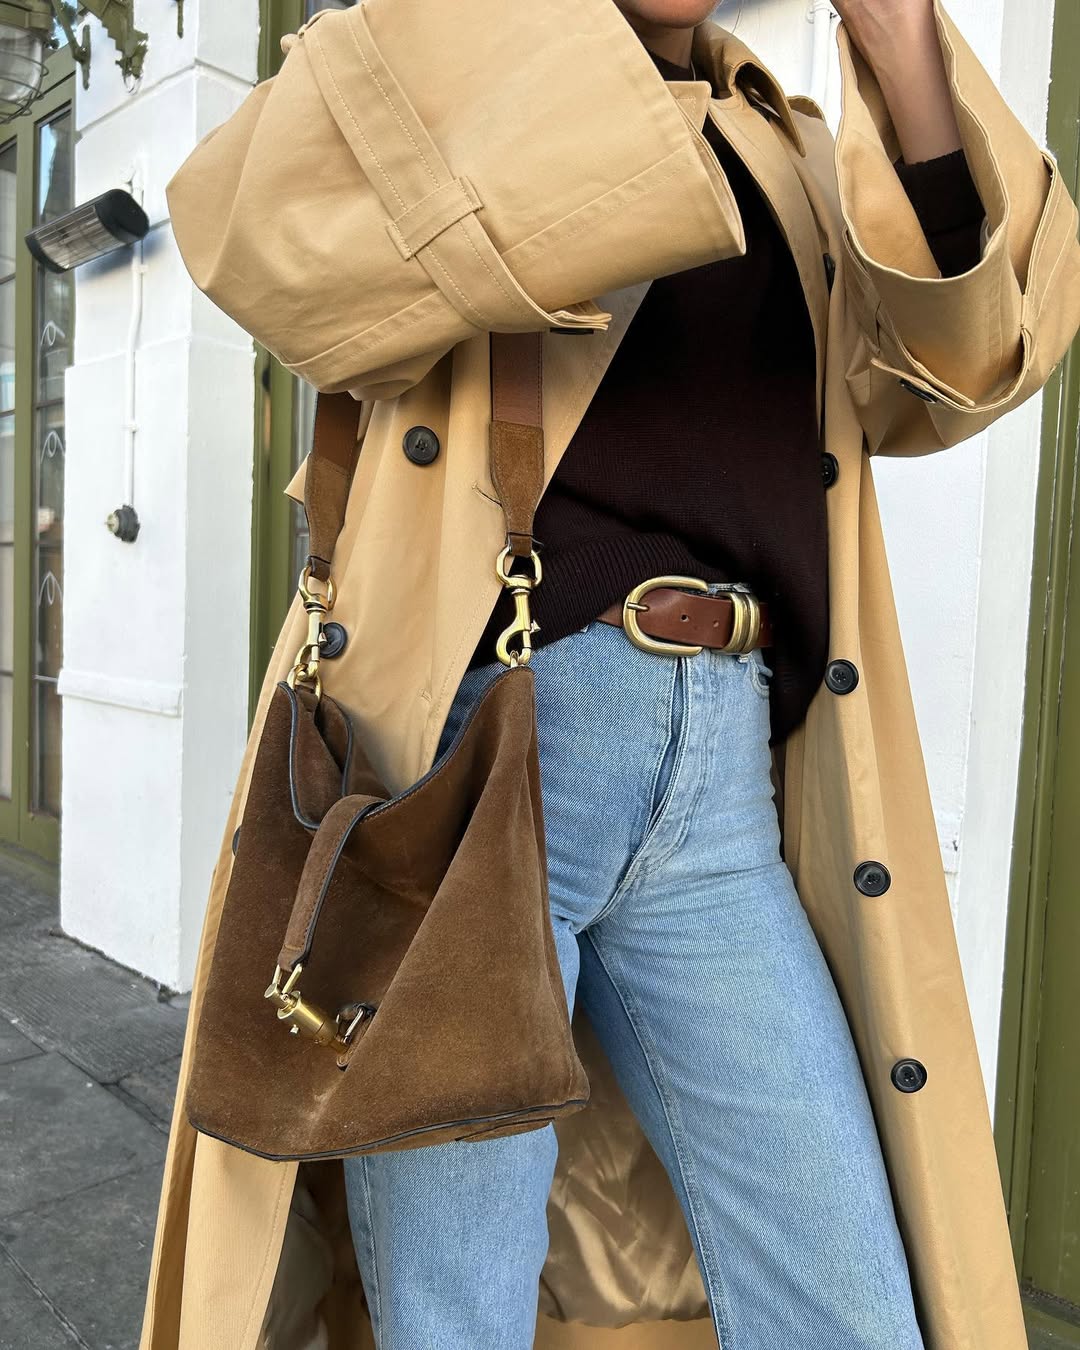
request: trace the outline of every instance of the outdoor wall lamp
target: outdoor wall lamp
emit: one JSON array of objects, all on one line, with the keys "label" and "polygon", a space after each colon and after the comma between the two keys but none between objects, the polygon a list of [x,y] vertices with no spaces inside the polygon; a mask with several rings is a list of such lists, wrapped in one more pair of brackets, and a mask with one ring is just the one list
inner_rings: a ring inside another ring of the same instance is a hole
[{"label": "outdoor wall lamp", "polygon": [[86,12],[98,16],[120,53],[117,63],[125,76],[136,79],[141,75],[147,46],[147,34],[134,27],[132,0],[0,0],[0,122],[10,121],[26,109],[40,93],[47,55],[60,45],[53,32],[54,20],[59,22],[74,58],[82,67],[84,88],[89,87],[90,35],[88,25],[84,25],[81,40],[76,36],[73,26]]},{"label": "outdoor wall lamp", "polygon": [[110,513],[105,522],[111,533],[121,542],[134,543],[140,531],[140,521],[134,504],[135,484],[136,439],[139,427],[136,417],[136,360],[143,305],[144,278],[147,270],[143,255],[149,221],[141,203],[144,193],[145,165],[137,158],[124,180],[129,187],[111,189],[27,232],[24,240],[35,259],[51,272],[65,272],[129,245],[132,295],[124,371],[123,456],[123,504]]},{"label": "outdoor wall lamp", "polygon": [[143,238],[149,229],[148,217],[136,199],[124,189],[111,189],[75,208],[38,226],[27,233],[24,239],[32,254],[44,267],[54,272],[64,272]]}]

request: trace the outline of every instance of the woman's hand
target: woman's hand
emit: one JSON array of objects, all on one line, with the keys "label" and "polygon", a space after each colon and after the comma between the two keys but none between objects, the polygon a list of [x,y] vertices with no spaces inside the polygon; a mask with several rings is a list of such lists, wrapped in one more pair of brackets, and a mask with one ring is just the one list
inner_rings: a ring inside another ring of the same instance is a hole
[{"label": "woman's hand", "polygon": [[875,74],[886,101],[905,162],[910,163],[937,157],[960,148],[962,144],[935,22],[933,0],[831,0],[851,38]]}]

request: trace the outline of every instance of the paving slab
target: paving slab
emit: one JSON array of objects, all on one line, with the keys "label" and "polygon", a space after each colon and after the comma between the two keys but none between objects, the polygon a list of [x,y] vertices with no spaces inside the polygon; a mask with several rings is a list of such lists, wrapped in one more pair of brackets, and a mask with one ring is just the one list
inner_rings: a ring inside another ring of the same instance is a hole
[{"label": "paving slab", "polygon": [[[139,1339],[162,1173],[160,1162],[0,1221],[0,1243],[91,1350],[135,1350]],[[24,1350],[37,1349],[36,1342],[26,1341]]]},{"label": "paving slab", "polygon": [[10,1023],[0,1017],[0,1065],[42,1053],[41,1048]]},{"label": "paving slab", "polygon": [[14,859],[4,856],[0,873],[0,931],[7,932],[29,925],[40,928],[56,922],[59,911],[55,883]]},{"label": "paving slab", "polygon": [[97,1081],[108,1084],[180,1054],[187,1012],[160,997],[156,985],[64,936],[20,928],[6,937],[7,968],[0,986],[0,1012],[49,1049],[58,1050]]},{"label": "paving slab", "polygon": [[178,1080],[181,1056],[177,1055],[161,1063],[122,1078],[117,1086],[144,1106],[156,1122],[166,1128],[170,1125]]},{"label": "paving slab", "polygon": [[71,1350],[79,1344],[78,1340],[68,1332],[52,1311],[47,1303],[13,1264],[0,1251],[0,1350]]},{"label": "paving slab", "polygon": [[3,1141],[3,1165],[0,1169],[0,1217],[16,1214],[154,1163],[162,1160],[166,1142],[161,1132],[57,1053],[50,1052],[0,1066],[0,1137]]}]

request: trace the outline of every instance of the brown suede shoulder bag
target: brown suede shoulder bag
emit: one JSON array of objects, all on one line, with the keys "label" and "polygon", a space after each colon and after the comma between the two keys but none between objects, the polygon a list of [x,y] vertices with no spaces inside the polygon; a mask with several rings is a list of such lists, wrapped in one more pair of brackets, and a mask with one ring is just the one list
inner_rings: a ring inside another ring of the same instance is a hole
[{"label": "brown suede shoulder bag", "polygon": [[[347,393],[319,394],[305,493],[312,552],[300,582],[310,628],[292,673],[274,690],[256,755],[196,1033],[185,1108],[196,1129],[272,1160],[322,1158],[505,1135],[533,1129],[585,1106],[590,1088],[574,1044],[549,913],[528,598],[541,576],[532,530],[543,481],[541,333],[491,334],[492,415],[489,444],[493,479],[507,519],[507,542],[495,565],[516,599],[518,650],[500,637],[497,654],[508,668],[493,679],[450,744],[421,779],[394,797],[380,787],[344,707],[322,690],[319,668],[322,622],[335,599],[330,565],[358,455],[359,402]],[[509,571],[518,556],[531,562],[531,576]]]}]

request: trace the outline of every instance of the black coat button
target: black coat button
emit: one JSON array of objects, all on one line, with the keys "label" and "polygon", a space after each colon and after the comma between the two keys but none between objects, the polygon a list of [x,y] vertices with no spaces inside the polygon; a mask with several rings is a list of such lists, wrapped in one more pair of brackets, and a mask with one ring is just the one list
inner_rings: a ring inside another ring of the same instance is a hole
[{"label": "black coat button", "polygon": [[925,390],[903,377],[899,377],[899,382],[901,386],[924,401],[930,403],[935,403],[939,401],[936,395],[929,391]]},{"label": "black coat button", "polygon": [[831,692],[838,694],[846,694],[854,690],[859,681],[859,673],[855,665],[848,660],[841,658],[830,662],[826,668],[824,680],[827,687]]},{"label": "black coat button", "polygon": [[332,620],[322,626],[323,639],[320,645],[320,657],[327,659],[333,659],[340,655],[345,648],[348,638],[347,631],[342,624]]},{"label": "black coat button", "polygon": [[821,457],[822,463],[822,478],[825,489],[831,487],[837,480],[839,473],[839,467],[837,457],[830,452],[823,452]]},{"label": "black coat button", "polygon": [[920,1090],[925,1084],[927,1080],[927,1072],[925,1066],[915,1058],[904,1058],[896,1062],[891,1071],[891,1080],[894,1086],[901,1091],[910,1093]]},{"label": "black coat button", "polygon": [[854,872],[854,884],[861,893],[868,896],[876,897],[888,890],[891,883],[891,876],[886,866],[878,861],[864,861],[857,866]]},{"label": "black coat button", "polygon": [[823,256],[823,260],[826,278],[827,286],[831,293],[835,275],[836,267],[835,262],[831,254],[826,252]]},{"label": "black coat button", "polygon": [[428,427],[419,425],[407,429],[403,439],[403,446],[406,456],[413,462],[419,465],[429,465],[439,455],[440,445],[437,435]]},{"label": "black coat button", "polygon": [[233,855],[236,856],[238,848],[240,833],[240,827],[237,827],[232,838],[231,845]]}]

